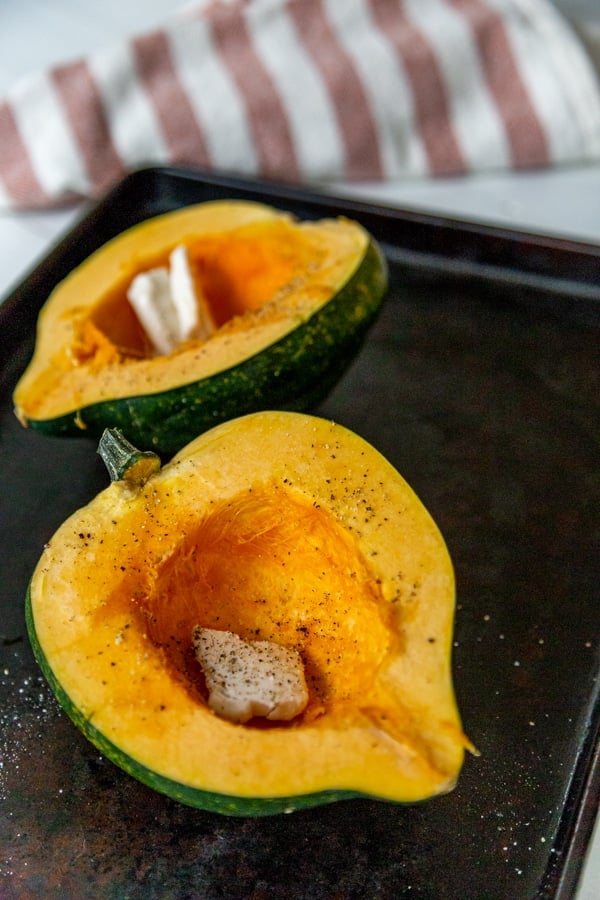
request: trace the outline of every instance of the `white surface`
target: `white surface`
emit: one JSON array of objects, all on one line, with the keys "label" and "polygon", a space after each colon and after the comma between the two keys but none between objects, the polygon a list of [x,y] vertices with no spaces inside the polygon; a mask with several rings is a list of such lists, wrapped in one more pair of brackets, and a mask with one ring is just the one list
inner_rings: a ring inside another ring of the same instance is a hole
[{"label": "white surface", "polygon": [[[409,181],[391,185],[334,186],[335,190],[372,199],[380,203],[442,213],[457,217],[572,237],[600,244],[600,169],[599,165],[560,171],[512,174],[500,173],[468,179],[445,179],[434,182]],[[76,57],[128,35],[149,29],[182,5],[169,0],[104,0],[101,4],[86,0],[17,0],[4,0],[0,5],[0,98],[17,77],[53,63]],[[7,294],[82,213],[83,208],[42,213],[0,214],[0,296]],[[586,27],[600,47],[600,6],[597,0],[556,0],[558,6]],[[600,830],[597,826],[578,894],[578,900],[600,900]]]}]

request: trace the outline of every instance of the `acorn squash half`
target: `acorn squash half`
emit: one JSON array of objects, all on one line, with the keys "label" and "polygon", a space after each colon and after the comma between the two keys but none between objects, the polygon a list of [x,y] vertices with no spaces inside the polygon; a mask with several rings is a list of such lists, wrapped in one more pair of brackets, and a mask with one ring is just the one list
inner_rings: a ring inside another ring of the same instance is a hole
[{"label": "acorn squash half", "polygon": [[[169,456],[207,428],[233,417],[264,408],[308,410],[328,393],[355,355],[382,302],[387,282],[386,263],[374,239],[358,224],[343,218],[302,222],[265,205],[241,201],[213,201],[168,213],[134,226],[97,250],[56,287],[40,313],[34,354],[14,393],[15,411],[22,424],[50,434],[99,436],[105,427],[120,427],[133,442]],[[173,249],[184,247],[189,257],[190,273],[214,326],[209,335],[192,334],[168,352],[156,353],[127,295],[136,276],[166,267]]]},{"label": "acorn squash half", "polygon": [[[454,585],[452,565],[441,534],[418,498],[389,462],[359,436],[328,420],[293,412],[259,412],[224,423],[198,437],[161,468],[153,455],[103,450],[115,481],[61,526],[44,550],[31,581],[27,601],[27,625],[37,660],[65,711],[105,756],[147,785],[186,804],[231,815],[264,815],[360,796],[404,803],[418,802],[453,789],[468,745],[461,727],[451,679]],[[206,681],[193,648],[197,628],[231,633],[249,644],[258,640],[286,648],[301,657],[309,701],[289,722],[253,717],[242,723],[219,715],[208,703]]]}]

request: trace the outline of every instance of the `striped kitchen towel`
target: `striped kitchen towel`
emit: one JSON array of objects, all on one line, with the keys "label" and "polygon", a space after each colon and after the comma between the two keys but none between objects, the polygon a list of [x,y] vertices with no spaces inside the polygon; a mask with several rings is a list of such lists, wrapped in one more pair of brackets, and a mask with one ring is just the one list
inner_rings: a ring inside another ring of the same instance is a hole
[{"label": "striped kitchen towel", "polygon": [[579,39],[548,0],[237,0],[189,6],[160,27],[89,56],[18,81],[0,105],[0,204],[8,209],[47,206],[98,195],[127,172],[149,164],[175,164],[291,182],[316,183],[334,180],[376,180],[445,175],[582,162],[600,158],[600,92],[596,73]]}]

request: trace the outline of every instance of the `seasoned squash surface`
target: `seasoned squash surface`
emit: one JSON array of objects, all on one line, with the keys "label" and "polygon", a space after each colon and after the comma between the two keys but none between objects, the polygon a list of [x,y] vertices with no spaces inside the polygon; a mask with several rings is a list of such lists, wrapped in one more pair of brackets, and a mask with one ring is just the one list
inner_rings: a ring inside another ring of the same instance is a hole
[{"label": "seasoned squash surface", "polygon": [[[92,741],[115,762],[149,785],[189,804],[233,814],[260,814],[313,805],[344,796],[364,795],[411,803],[452,789],[468,743],[462,731],[452,689],[451,668],[454,586],[451,562],[439,530],[406,482],[372,446],[339,425],[309,415],[265,411],[227,422],[196,439],[163,468],[137,481],[117,480],[61,527],[45,550],[30,584],[27,619],[36,656],[65,708]],[[232,632],[245,641],[268,641],[299,653],[304,667],[309,702],[291,721],[230,722],[210,709],[204,676],[193,646],[197,627]]]},{"label": "seasoned squash surface", "polygon": [[[305,409],[325,395],[354,357],[381,304],[386,286],[386,265],[376,243],[359,224],[344,219],[298,222],[289,215],[256,203],[214,201],[160,216],[126,231],[94,253],[55,288],[40,314],[34,355],[14,394],[15,412],[23,424],[50,433],[100,435],[105,427],[121,427],[132,441],[170,455],[206,428],[232,417],[263,408]],[[135,277],[159,269],[168,270],[173,250],[185,250],[190,275],[210,319],[210,329],[198,327],[168,352],[158,353],[128,297]]]}]

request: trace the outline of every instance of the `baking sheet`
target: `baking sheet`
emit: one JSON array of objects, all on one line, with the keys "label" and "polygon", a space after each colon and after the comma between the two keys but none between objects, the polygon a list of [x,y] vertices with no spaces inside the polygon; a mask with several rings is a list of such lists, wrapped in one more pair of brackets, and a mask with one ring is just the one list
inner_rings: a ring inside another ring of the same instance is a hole
[{"label": "baking sheet", "polygon": [[[262,898],[395,898],[567,898],[573,896],[598,803],[599,670],[599,368],[600,252],[592,246],[309,194],[300,190],[166,169],[146,169],[127,178],[79,224],[0,306],[0,756],[0,895],[4,898]],[[458,601],[453,662],[455,686],[465,728],[483,755],[468,759],[454,793],[419,806],[404,807],[363,799],[267,819],[229,819],[181,806],[136,782],[97,754],[57,707],[34,662],[25,632],[23,603],[27,582],[44,544],[58,525],[108,481],[91,441],[48,438],[23,430],[11,412],[11,391],[32,350],[36,313],[51,287],[102,242],[138,220],[185,204],[224,196],[264,200],[312,219],[342,213],[361,220],[383,244],[390,267],[390,290],[383,311],[354,365],[317,413],[338,420],[367,438],[391,460],[418,493],[444,534],[455,565]]]}]

